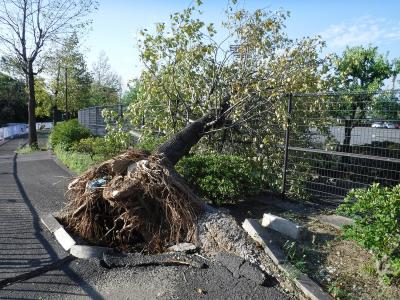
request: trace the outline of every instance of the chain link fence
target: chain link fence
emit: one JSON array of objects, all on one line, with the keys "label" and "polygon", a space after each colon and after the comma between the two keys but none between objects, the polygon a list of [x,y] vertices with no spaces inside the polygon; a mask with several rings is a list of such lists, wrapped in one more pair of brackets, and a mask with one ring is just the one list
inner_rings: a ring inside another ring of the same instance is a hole
[{"label": "chain link fence", "polygon": [[104,119],[102,115],[102,110],[105,109],[116,111],[121,118],[128,106],[121,104],[116,104],[118,105],[98,106],[85,108],[78,111],[78,119],[79,123],[86,127],[90,129],[93,134],[97,136],[104,136],[106,133],[106,125]]},{"label": "chain link fence", "polygon": [[[289,125],[286,131],[285,148],[284,172],[282,188],[282,193],[289,194],[296,188],[301,189],[309,196],[331,202],[341,201],[351,188],[364,188],[373,183],[379,183],[385,186],[392,186],[400,183],[400,110],[399,91],[394,90],[371,93],[361,92],[341,93],[293,94],[288,96],[288,121]],[[301,118],[303,122],[291,122]],[[309,114],[310,108],[315,113]]]}]

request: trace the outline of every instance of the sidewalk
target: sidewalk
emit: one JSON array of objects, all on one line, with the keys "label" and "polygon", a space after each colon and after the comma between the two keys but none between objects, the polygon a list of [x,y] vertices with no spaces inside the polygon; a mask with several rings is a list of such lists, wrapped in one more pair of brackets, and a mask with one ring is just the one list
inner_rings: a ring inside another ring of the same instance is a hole
[{"label": "sidewalk", "polygon": [[[79,278],[70,272],[59,272],[57,282],[48,281],[39,283],[34,280],[28,284],[25,282],[13,283],[19,279],[29,276],[30,272],[48,268],[57,263],[68,255],[59,245],[43,226],[40,221],[40,215],[59,210],[63,205],[64,186],[69,174],[56,164],[52,159],[50,153],[44,152],[19,156],[13,151],[25,141],[21,139],[13,139],[0,146],[0,298],[32,298],[33,293],[35,298],[64,297],[65,293],[62,284],[73,284],[79,287]],[[79,293],[75,293],[74,297],[88,295],[85,291],[80,289]],[[34,289],[39,285],[44,285],[40,290]],[[6,283],[12,283],[6,287]]]},{"label": "sidewalk", "polygon": [[108,269],[101,267],[95,260],[66,260],[68,253],[64,251],[40,222],[40,215],[61,210],[64,205],[64,192],[69,173],[54,161],[50,153],[46,151],[31,154],[17,155],[13,152],[24,141],[15,139],[0,146],[0,299],[200,299],[271,299],[278,300],[289,299],[277,287],[273,278],[263,287],[243,277],[237,278],[226,268],[210,260],[209,268],[202,269],[180,266],[150,266],[134,268],[116,268]]}]

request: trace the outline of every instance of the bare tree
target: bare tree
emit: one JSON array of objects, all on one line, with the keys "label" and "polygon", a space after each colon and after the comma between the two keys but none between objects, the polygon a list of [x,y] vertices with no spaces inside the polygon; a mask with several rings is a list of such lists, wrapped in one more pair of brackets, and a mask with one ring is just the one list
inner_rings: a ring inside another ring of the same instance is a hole
[{"label": "bare tree", "polygon": [[5,53],[7,60],[13,64],[26,78],[29,94],[28,110],[29,134],[29,145],[34,147],[37,146],[36,122],[35,111],[36,106],[35,93],[35,76],[44,70],[46,60],[44,53],[48,50],[50,45],[59,41],[64,36],[79,28],[83,28],[88,22],[86,18],[91,11],[98,5],[94,0],[0,0],[0,40],[2,49]]},{"label": "bare tree", "polygon": [[121,91],[121,77],[116,73],[112,69],[107,56],[103,50],[99,55],[97,61],[93,64],[91,72],[93,78],[92,89],[92,99],[91,101],[97,105],[101,105],[118,102],[120,97]]}]

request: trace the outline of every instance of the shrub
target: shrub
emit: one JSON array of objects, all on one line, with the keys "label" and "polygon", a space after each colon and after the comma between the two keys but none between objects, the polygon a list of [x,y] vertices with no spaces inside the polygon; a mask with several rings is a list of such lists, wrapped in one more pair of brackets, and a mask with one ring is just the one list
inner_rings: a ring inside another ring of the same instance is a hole
[{"label": "shrub", "polygon": [[90,130],[79,124],[77,119],[70,120],[58,123],[53,129],[49,137],[49,142],[50,146],[54,149],[58,145],[62,145],[65,149],[69,149],[74,143],[84,138],[91,136]]},{"label": "shrub", "polygon": [[241,197],[252,195],[258,193],[262,190],[264,183],[262,176],[262,168],[258,166],[253,162],[239,156],[212,154],[206,155],[195,155],[183,158],[176,167],[177,169],[193,188],[202,196],[216,204],[221,204],[225,202],[235,202]]},{"label": "shrub", "polygon": [[108,158],[115,155],[119,152],[119,148],[106,141],[103,137],[90,137],[88,138],[84,138],[73,144],[70,149],[77,152],[89,154],[92,158],[96,155],[104,156],[104,158]]},{"label": "shrub", "polygon": [[372,250],[379,262],[380,273],[384,275],[385,281],[399,280],[400,276],[400,185],[391,188],[387,187],[380,187],[379,184],[374,184],[368,189],[359,189],[350,191],[343,204],[339,206],[338,212],[352,217],[356,220],[354,226],[345,226],[345,237],[356,241],[368,250]]}]

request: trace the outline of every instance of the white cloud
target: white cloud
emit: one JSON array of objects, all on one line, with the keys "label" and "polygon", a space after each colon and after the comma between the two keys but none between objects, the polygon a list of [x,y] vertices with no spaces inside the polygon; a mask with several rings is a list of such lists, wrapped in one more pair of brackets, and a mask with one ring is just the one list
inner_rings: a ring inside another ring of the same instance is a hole
[{"label": "white cloud", "polygon": [[328,27],[326,30],[320,33],[323,39],[327,41],[328,47],[335,50],[342,49],[347,46],[363,45],[371,43],[376,45],[386,43],[388,43],[400,40],[400,22],[390,21],[384,18],[374,18],[367,16],[353,20],[353,22],[345,22]]}]

